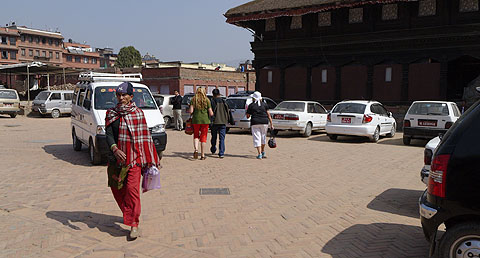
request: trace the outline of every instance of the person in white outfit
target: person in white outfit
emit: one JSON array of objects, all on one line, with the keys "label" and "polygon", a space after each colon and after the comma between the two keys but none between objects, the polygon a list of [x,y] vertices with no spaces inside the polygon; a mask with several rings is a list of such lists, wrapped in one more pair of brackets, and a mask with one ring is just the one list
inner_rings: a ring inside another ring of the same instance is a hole
[{"label": "person in white outfit", "polygon": [[266,158],[265,151],[266,137],[269,124],[272,131],[274,129],[271,116],[269,112],[267,104],[263,100],[260,92],[256,91],[250,96],[253,98],[253,102],[249,105],[246,112],[247,118],[251,118],[250,122],[251,124],[251,131],[252,133],[254,146],[257,150],[258,154],[256,159],[262,159]]}]

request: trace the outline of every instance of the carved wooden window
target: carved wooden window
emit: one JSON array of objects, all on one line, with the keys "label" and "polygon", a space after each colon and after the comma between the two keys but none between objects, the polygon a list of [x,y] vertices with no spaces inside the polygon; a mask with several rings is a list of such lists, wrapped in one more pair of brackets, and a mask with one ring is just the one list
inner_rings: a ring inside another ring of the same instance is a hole
[{"label": "carved wooden window", "polygon": [[418,15],[421,16],[432,16],[436,15],[436,0],[420,0],[419,3],[419,11]]},{"label": "carved wooden window", "polygon": [[272,19],[267,19],[265,25],[265,31],[275,31],[276,27],[275,20],[275,18],[270,18]]},{"label": "carved wooden window", "polygon": [[479,0],[460,0],[459,7],[459,11],[462,12],[468,12],[479,11]]},{"label": "carved wooden window", "polygon": [[331,12],[323,12],[318,14],[318,26],[321,27],[327,26],[331,26]]},{"label": "carved wooden window", "polygon": [[394,20],[398,19],[398,5],[396,4],[388,4],[382,6],[382,20]]},{"label": "carved wooden window", "polygon": [[351,8],[353,9],[349,9],[349,23],[362,23],[363,21],[363,8]]},{"label": "carved wooden window", "polygon": [[293,30],[294,29],[301,29],[302,27],[302,16],[293,16],[291,22],[291,26],[289,27]]}]

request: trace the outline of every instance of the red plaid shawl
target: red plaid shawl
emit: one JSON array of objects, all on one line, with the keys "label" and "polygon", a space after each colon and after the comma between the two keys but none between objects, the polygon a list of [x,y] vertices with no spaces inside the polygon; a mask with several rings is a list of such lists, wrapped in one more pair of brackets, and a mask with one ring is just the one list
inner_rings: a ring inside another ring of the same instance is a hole
[{"label": "red plaid shawl", "polygon": [[154,165],[158,167],[159,163],[158,156],[150,133],[147,125],[143,111],[132,102],[128,105],[117,104],[115,108],[108,109],[106,115],[106,127],[118,119],[120,119],[119,131],[117,147],[126,154],[126,165],[133,166],[138,158],[140,159],[142,168],[143,167]]}]

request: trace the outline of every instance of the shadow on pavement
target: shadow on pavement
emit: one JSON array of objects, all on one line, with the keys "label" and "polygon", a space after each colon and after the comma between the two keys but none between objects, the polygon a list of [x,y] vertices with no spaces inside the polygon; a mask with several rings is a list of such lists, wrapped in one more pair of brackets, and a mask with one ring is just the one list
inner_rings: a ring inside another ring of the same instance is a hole
[{"label": "shadow on pavement", "polygon": [[402,138],[398,138],[388,139],[389,138],[382,140],[382,139],[377,143],[379,144],[383,144],[400,146],[411,147],[425,147],[428,141],[426,140],[419,139],[415,139],[411,140],[411,144],[409,145],[405,145],[403,144],[403,140]]},{"label": "shadow on pavement", "polygon": [[42,147],[46,153],[53,155],[56,158],[70,163],[74,165],[92,166],[90,162],[89,157],[88,148],[83,147],[81,151],[74,151],[71,144],[53,144],[49,145],[46,145]]},{"label": "shadow on pavement", "polygon": [[112,236],[117,237],[124,237],[129,234],[129,230],[124,229],[116,223],[123,223],[123,218],[116,216],[102,214],[85,211],[48,211],[45,215],[49,218],[58,221],[64,225],[69,227],[75,230],[82,230],[71,223],[80,222],[86,224],[90,228],[97,228],[102,232],[108,233]]},{"label": "shadow on pavement", "polygon": [[330,254],[333,258],[354,257],[376,258],[387,257],[398,257],[423,258],[428,257],[429,245],[423,235],[421,227],[398,224],[384,223],[375,223],[371,224],[358,224],[350,227],[341,232],[323,246],[322,252]]},{"label": "shadow on pavement", "polygon": [[350,143],[355,144],[368,143],[370,142],[368,138],[367,137],[349,136],[338,136],[336,141],[330,139],[326,134],[324,134],[322,135],[308,138],[308,140],[318,141],[327,142],[331,142]]},{"label": "shadow on pavement", "polygon": [[[172,154],[163,154],[163,157],[174,157],[172,158],[179,157],[188,160],[196,160],[194,159],[193,158],[193,152],[172,152]],[[255,159],[256,157],[257,156],[249,155],[241,155],[229,154],[227,153],[224,155],[226,159],[227,158],[231,157],[238,158]],[[207,158],[209,157],[214,158],[218,158],[218,153],[216,154],[211,154],[209,151],[205,153],[205,154]],[[200,151],[199,153],[199,158],[200,156]]]},{"label": "shadow on pavement", "polygon": [[419,218],[418,204],[418,200],[424,191],[391,188],[385,191],[379,195],[374,198],[367,206],[367,208],[378,211],[385,212],[393,214],[415,218]]}]

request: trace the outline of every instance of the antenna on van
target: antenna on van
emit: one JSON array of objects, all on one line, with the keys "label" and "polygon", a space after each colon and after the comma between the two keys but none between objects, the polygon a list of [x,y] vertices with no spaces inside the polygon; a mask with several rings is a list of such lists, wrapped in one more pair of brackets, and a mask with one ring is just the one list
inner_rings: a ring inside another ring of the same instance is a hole
[{"label": "antenna on van", "polygon": [[127,82],[138,82],[142,81],[143,78],[141,73],[123,74],[102,73],[94,72],[86,72],[84,73],[80,73],[79,76],[79,81],[86,81],[91,82],[106,81]]}]

